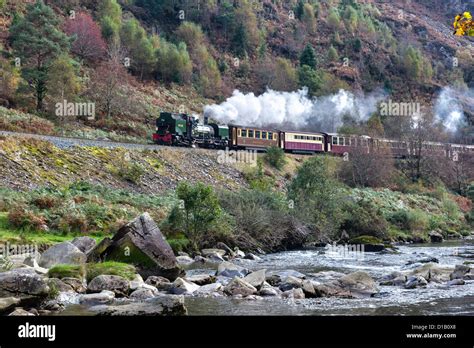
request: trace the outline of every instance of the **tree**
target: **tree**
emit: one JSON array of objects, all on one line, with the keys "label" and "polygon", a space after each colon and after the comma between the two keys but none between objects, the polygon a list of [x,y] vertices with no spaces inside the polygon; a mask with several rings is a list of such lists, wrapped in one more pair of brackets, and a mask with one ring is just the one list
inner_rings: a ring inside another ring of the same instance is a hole
[{"label": "tree", "polygon": [[294,12],[295,10],[295,15],[297,19],[301,20],[302,17],[304,12],[304,6],[305,4],[303,0],[299,0],[296,6]]},{"label": "tree", "polygon": [[297,87],[298,82],[298,78],[296,69],[292,66],[291,61],[280,57],[276,59],[274,72],[273,70],[274,77],[269,85],[272,89],[280,91],[294,91]]},{"label": "tree", "polygon": [[244,57],[247,55],[249,48],[248,36],[247,32],[243,23],[240,23],[237,27],[233,39],[232,38],[233,48],[234,52],[240,57]]},{"label": "tree", "polygon": [[300,66],[304,66],[305,65],[313,69],[316,69],[317,64],[315,51],[311,44],[308,44],[302,52],[300,58]]},{"label": "tree", "polygon": [[307,29],[310,34],[314,34],[316,30],[316,21],[315,12],[313,6],[310,4],[306,3],[304,6],[303,11],[302,20],[305,24]]},{"label": "tree", "polygon": [[107,47],[105,42],[102,37],[100,28],[88,13],[79,13],[73,18],[69,18],[66,22],[64,28],[65,33],[74,37],[74,40],[71,47],[71,51],[75,54],[84,59],[93,62],[102,59],[105,55]]},{"label": "tree", "polygon": [[99,9],[99,14],[100,22],[102,30],[102,36],[106,39],[108,43],[112,44],[116,44],[118,42],[121,25],[122,17],[122,11],[121,7],[116,0],[102,0]]},{"label": "tree", "polygon": [[47,86],[49,94],[53,101],[53,104],[62,103],[64,100],[71,101],[75,99],[80,90],[80,83],[77,74],[77,67],[73,66],[76,64],[68,55],[64,54],[59,57],[52,63],[48,73],[48,79]]},{"label": "tree", "polygon": [[331,45],[328,51],[328,60],[331,62],[337,62],[339,60],[339,56],[337,50]]},{"label": "tree", "polygon": [[329,13],[327,21],[330,28],[334,30],[338,30],[340,26],[340,18],[339,14],[336,9],[331,9]]},{"label": "tree", "polygon": [[351,6],[347,6],[344,13],[344,21],[346,25],[347,30],[353,33],[355,32],[358,26],[358,21],[359,19],[357,11]]},{"label": "tree", "polygon": [[189,82],[192,74],[192,63],[185,43],[181,42],[177,46],[172,43],[170,43],[164,39],[161,39],[157,51],[157,72],[158,78],[163,80],[164,82],[169,83],[173,82],[182,83]]},{"label": "tree", "polygon": [[195,250],[198,250],[199,242],[205,233],[209,230],[213,223],[217,221],[222,214],[222,210],[217,197],[212,188],[201,183],[199,183],[193,186],[185,182],[181,182],[178,186],[176,191],[178,198],[183,202],[185,234],[192,244]]},{"label": "tree", "polygon": [[319,73],[307,65],[302,65],[298,71],[299,81],[299,86],[308,88],[308,94],[313,97],[320,89],[323,83],[323,81]]},{"label": "tree", "polygon": [[21,59],[22,69],[22,76],[29,84],[33,88],[36,99],[36,107],[39,112],[43,109],[43,101],[47,92],[47,81],[48,71],[51,63],[55,58],[69,50],[70,41],[68,37],[58,29],[59,20],[52,9],[44,4],[42,0],[38,0],[35,4],[28,5],[26,16],[17,20],[12,26],[10,30],[11,42],[16,55]]},{"label": "tree", "polygon": [[130,59],[132,71],[140,76],[140,80],[144,78],[144,76],[149,75],[154,71],[156,63],[156,53],[151,39],[148,37],[146,32],[136,19],[132,19],[125,22],[122,27],[120,36],[121,38],[122,45],[125,49]]},{"label": "tree", "polygon": [[269,148],[268,147],[267,151],[265,155],[265,159],[270,165],[279,170],[283,168],[286,163],[286,159],[285,154],[283,149],[277,146],[273,146]]},{"label": "tree", "polygon": [[298,170],[296,176],[289,185],[288,192],[288,198],[294,202],[295,214],[303,220],[311,225],[317,230],[327,235],[334,235],[337,231],[343,219],[343,214],[341,209],[342,203],[342,198],[339,184],[331,176],[328,170],[328,164],[326,159],[318,156],[307,159]]},{"label": "tree", "polygon": [[19,70],[15,68],[13,64],[0,56],[0,102],[6,102],[7,106],[13,100],[14,94],[18,87],[21,78]]}]

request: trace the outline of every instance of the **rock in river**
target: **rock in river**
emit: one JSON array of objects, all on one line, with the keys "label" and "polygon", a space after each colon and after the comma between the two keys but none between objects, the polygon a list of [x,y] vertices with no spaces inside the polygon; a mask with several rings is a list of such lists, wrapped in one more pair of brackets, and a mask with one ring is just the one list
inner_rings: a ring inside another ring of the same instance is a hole
[{"label": "rock in river", "polygon": [[175,295],[167,295],[165,296],[159,296],[140,302],[136,302],[124,305],[100,306],[91,307],[90,310],[101,316],[178,316],[187,315],[187,311],[184,302],[184,297]]},{"label": "rock in river", "polygon": [[113,292],[117,295],[126,296],[130,289],[130,282],[126,279],[122,277],[113,275],[99,275],[93,279],[88,285],[88,292],[100,292],[104,290],[108,290]]},{"label": "rock in river", "polygon": [[72,240],[71,243],[76,246],[79,250],[86,254],[93,250],[96,245],[96,241],[92,238],[87,236],[80,236],[82,237],[77,237]]},{"label": "rock in river", "polygon": [[18,269],[11,271],[0,273],[0,297],[9,297],[13,296],[21,298],[33,296],[34,297],[45,297],[50,293],[50,289],[47,283],[47,279],[35,273],[34,269]]},{"label": "rock in river", "polygon": [[[146,278],[152,275],[165,277],[171,280],[175,279],[182,274],[182,270],[179,266],[173,251],[156,224],[147,212],[120,228],[114,236],[108,246],[99,255],[100,259],[105,260],[113,260],[127,263],[134,264],[142,277]],[[90,254],[95,255],[94,251]]]},{"label": "rock in river", "polygon": [[232,277],[230,278],[237,277],[245,277],[249,272],[249,270],[245,268],[226,261],[223,262],[218,265],[217,275],[219,276]]},{"label": "rock in river", "polygon": [[265,281],[266,277],[266,271],[267,270],[263,269],[262,270],[256,271],[249,274],[242,279],[256,288],[258,289],[262,286]]},{"label": "rock in river", "polygon": [[58,264],[85,264],[87,256],[78,248],[73,244],[69,242],[63,242],[55,245],[46,250],[41,256],[39,264],[41,267],[50,268]]},{"label": "rock in river", "polygon": [[245,296],[252,295],[257,293],[257,289],[255,287],[238,277],[235,277],[230,283],[225,286],[224,291],[228,294],[233,296],[238,295]]},{"label": "rock in river", "polygon": [[185,280],[181,278],[177,278],[174,282],[170,292],[177,295],[187,295],[191,294],[197,290],[199,289],[199,285],[193,283]]}]

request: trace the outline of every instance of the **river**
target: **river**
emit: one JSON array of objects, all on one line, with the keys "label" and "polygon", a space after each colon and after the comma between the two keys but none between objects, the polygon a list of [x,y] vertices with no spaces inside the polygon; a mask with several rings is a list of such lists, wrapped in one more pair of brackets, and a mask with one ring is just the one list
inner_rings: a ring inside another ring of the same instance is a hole
[{"label": "river", "polygon": [[[269,298],[258,300],[238,300],[227,297],[207,298],[187,297],[185,301],[189,315],[474,315],[474,281],[466,281],[465,285],[453,286],[431,283],[425,288],[408,289],[398,286],[379,286],[380,292],[376,297],[361,299],[317,298],[300,300]],[[468,261],[474,261],[474,241],[452,241],[439,244],[408,245],[398,246],[398,253],[365,253],[363,259],[337,258],[327,254],[320,248],[296,251],[290,251],[264,255],[260,261],[242,260],[234,262],[253,270],[265,269],[271,271],[293,269],[311,277],[317,273],[331,271],[345,273],[365,271],[377,281],[394,271],[405,271],[421,266],[421,263],[407,263],[429,257],[436,257],[439,261],[439,266],[452,266]],[[212,270],[192,270],[191,273],[213,272]]]}]

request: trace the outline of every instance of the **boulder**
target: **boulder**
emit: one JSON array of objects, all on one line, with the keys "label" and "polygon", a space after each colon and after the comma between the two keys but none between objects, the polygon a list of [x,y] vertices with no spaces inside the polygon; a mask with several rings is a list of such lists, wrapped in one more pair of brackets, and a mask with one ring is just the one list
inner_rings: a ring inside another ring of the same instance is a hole
[{"label": "boulder", "polygon": [[293,288],[295,289],[288,290],[282,293],[282,297],[284,298],[295,299],[305,299],[305,295],[303,290],[300,288]]},{"label": "boulder", "polygon": [[305,275],[297,271],[293,270],[283,270],[281,271],[273,271],[267,272],[266,279],[266,280],[269,284],[273,286],[277,286],[284,280],[288,277],[291,276],[296,278],[305,279],[306,277]]},{"label": "boulder", "polygon": [[464,279],[464,278],[466,274],[470,273],[470,266],[466,265],[456,265],[454,270],[453,273],[450,274],[450,280],[459,279]]},{"label": "boulder", "polygon": [[429,235],[431,243],[442,243],[443,241],[443,235],[440,233],[436,231],[432,231],[427,235]]},{"label": "boulder", "polygon": [[352,295],[352,296],[357,298],[364,297],[370,297],[379,292],[375,282],[370,275],[361,271],[351,273],[339,279],[338,281],[342,288],[349,291]]},{"label": "boulder", "polygon": [[47,268],[50,268],[58,264],[71,264],[75,265],[84,264],[87,258],[85,254],[80,250],[76,246],[69,242],[62,242],[64,243],[59,243],[53,246],[48,249],[41,255],[40,259],[39,266]]},{"label": "boulder", "polygon": [[160,294],[156,288],[139,288],[131,293],[129,297],[132,299],[140,301],[155,297],[156,296]]},{"label": "boulder", "polygon": [[[127,263],[134,264],[137,270],[142,277],[146,278],[152,275],[160,275],[172,280],[176,279],[183,272],[178,263],[173,251],[156,224],[148,213],[144,213],[119,229],[112,239],[110,244],[104,251],[100,253],[99,258],[103,260],[113,260]],[[93,250],[90,255],[96,254]]]},{"label": "boulder", "polygon": [[186,266],[191,264],[194,263],[194,260],[188,256],[177,256],[176,259],[177,263],[182,266]]},{"label": "boulder", "polygon": [[229,246],[222,242],[218,242],[216,245],[217,248],[220,249],[225,250],[226,254],[232,256],[233,256],[233,251]]},{"label": "boulder", "polygon": [[198,285],[201,286],[209,284],[214,283],[216,280],[215,276],[210,275],[206,274],[200,274],[198,275],[186,276],[185,279],[186,280],[193,283]]},{"label": "boulder", "polygon": [[252,253],[247,253],[244,258],[247,259],[257,261],[263,260],[260,257]]},{"label": "boulder", "polygon": [[69,285],[65,283],[60,279],[56,278],[49,278],[47,282],[48,282],[48,286],[54,291],[65,292],[74,292],[74,289]]},{"label": "boulder", "polygon": [[36,316],[36,315],[23,309],[24,308],[16,308],[14,311],[9,314],[9,316]]},{"label": "boulder", "polygon": [[81,251],[86,254],[87,254],[92,251],[95,247],[97,243],[96,243],[95,239],[92,238],[87,236],[83,236],[81,237],[77,237],[75,238],[70,242],[74,245]]},{"label": "boulder", "polygon": [[303,280],[302,279],[291,276],[288,276],[285,280],[280,283],[279,288],[281,291],[285,292],[292,289],[297,288],[301,288],[303,284]]},{"label": "boulder", "polygon": [[420,276],[410,276],[407,280],[404,286],[407,289],[413,289],[417,287],[423,287],[427,285],[428,283],[426,279],[424,277]]},{"label": "boulder", "polygon": [[236,276],[234,279],[225,286],[224,291],[226,293],[233,296],[237,295],[246,296],[252,295],[257,293],[257,289],[253,286],[242,279]]},{"label": "boulder", "polygon": [[409,265],[417,263],[439,263],[439,260],[437,258],[433,257],[427,257],[417,260],[412,260],[407,262],[407,265]]},{"label": "boulder", "polygon": [[465,280],[456,278],[456,279],[451,280],[448,282],[447,283],[448,286],[463,285],[465,284]]},{"label": "boulder", "polygon": [[217,275],[219,276],[223,276],[232,278],[235,277],[240,277],[242,278],[246,276],[249,272],[249,270],[245,268],[226,261],[223,262],[218,265]]},{"label": "boulder", "polygon": [[212,254],[208,254],[207,257],[206,257],[209,262],[220,263],[224,261],[225,260],[224,257],[226,258],[227,259],[229,257],[225,256],[221,256],[220,254],[216,253]]},{"label": "boulder", "polygon": [[380,281],[380,285],[387,286],[400,286],[405,284],[407,279],[406,280],[406,276],[403,273],[396,271],[390,274],[383,277]]},{"label": "boulder", "polygon": [[126,279],[122,277],[114,275],[100,275],[91,280],[91,281],[88,285],[87,291],[91,293],[95,293],[100,292],[104,290],[112,291],[119,296],[126,296],[130,289],[130,282]]},{"label": "boulder", "polygon": [[263,269],[262,270],[256,271],[249,274],[242,279],[253,286],[258,289],[262,286],[266,279],[266,271],[267,270]]},{"label": "boulder", "polygon": [[281,291],[277,288],[272,287],[271,285],[265,282],[262,286],[259,291],[259,295],[265,297],[275,297],[280,295],[281,293]]},{"label": "boulder", "polygon": [[105,290],[104,290],[99,293],[87,294],[80,295],[78,300],[80,305],[90,306],[102,304],[108,304],[113,302],[115,298],[115,293],[111,291]]},{"label": "boulder", "polygon": [[66,277],[61,279],[63,283],[64,283],[70,286],[75,292],[80,293],[85,293],[87,289],[86,286],[85,282],[77,278]]},{"label": "boulder", "polygon": [[87,255],[87,262],[90,263],[94,263],[103,262],[105,257],[105,251],[111,246],[113,242],[111,238],[105,237],[102,241],[97,244]]},{"label": "boulder", "polygon": [[207,258],[208,258],[212,255],[217,255],[223,258],[226,253],[226,250],[214,248],[208,248],[210,249],[205,249],[201,250],[201,255]]},{"label": "boulder", "polygon": [[6,298],[0,298],[0,314],[4,313],[10,310],[20,303],[22,301],[18,298],[14,297],[8,297]]},{"label": "boulder", "polygon": [[173,286],[173,284],[166,278],[159,276],[152,276],[148,277],[145,283],[148,285],[153,286],[159,290],[164,291],[170,291]]},{"label": "boulder", "polygon": [[136,302],[124,305],[108,306],[99,306],[91,307],[90,310],[100,316],[178,316],[187,315],[187,311],[184,302],[184,297],[175,295],[168,295],[164,296],[159,296],[140,302]]},{"label": "boulder", "polygon": [[208,296],[223,291],[224,287],[222,284],[218,283],[213,283],[211,284],[203,285],[193,293],[193,295],[200,296]]},{"label": "boulder", "polygon": [[304,293],[306,298],[310,298],[317,297],[316,291],[313,284],[310,280],[304,280],[301,288],[302,289]]},{"label": "boulder", "polygon": [[197,290],[199,289],[199,285],[193,283],[185,280],[186,279],[181,278],[177,278],[173,283],[173,285],[171,289],[170,290],[171,293],[177,295],[187,295],[191,294]]},{"label": "boulder", "polygon": [[245,253],[242,251],[238,249],[240,248],[235,247],[233,254],[234,257],[239,258],[243,258],[245,257]]},{"label": "boulder", "polygon": [[51,290],[47,283],[47,278],[44,277],[35,273],[34,269],[18,269],[11,271],[0,273],[0,297],[9,297],[14,296],[20,298],[37,297],[42,298],[48,296]]},{"label": "boulder", "polygon": [[450,280],[450,275],[452,272],[452,268],[446,267],[442,267],[436,264],[432,263],[427,263],[422,266],[415,269],[408,273],[408,277],[413,276],[420,276],[429,282],[443,283]]}]

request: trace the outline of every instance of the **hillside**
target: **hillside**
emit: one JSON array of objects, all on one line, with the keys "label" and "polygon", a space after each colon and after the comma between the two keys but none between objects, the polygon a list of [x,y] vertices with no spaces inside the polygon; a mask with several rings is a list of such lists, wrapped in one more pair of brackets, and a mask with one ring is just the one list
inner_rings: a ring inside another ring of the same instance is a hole
[{"label": "hillside", "polygon": [[[52,121],[64,134],[80,134],[81,130],[98,138],[106,138],[112,132],[124,137],[149,139],[156,116],[163,110],[201,114],[205,105],[221,102],[230,96],[234,89],[259,94],[270,88],[280,91],[293,91],[304,86],[309,87],[310,95],[321,96],[333,94],[342,88],[357,94],[384,91],[385,97],[404,102],[420,102],[425,109],[432,110],[443,87],[455,86],[463,90],[474,87],[474,50],[472,38],[453,36],[451,28],[453,14],[472,8],[472,1],[350,1],[243,1],[238,6],[229,1],[201,3],[185,1],[123,1],[107,0],[102,5],[86,0],[67,2],[60,0],[47,1],[57,19],[56,27],[70,37],[76,35],[76,41],[70,41],[66,60],[59,60],[60,51],[43,63],[54,64],[60,73],[48,75],[48,79],[57,82],[46,85],[39,110],[36,96],[38,91],[28,80],[27,68],[31,57],[21,49],[12,29],[12,17],[26,15],[28,0],[7,0],[0,10],[0,44],[3,48],[0,69],[6,78],[0,89],[0,105],[37,114]],[[54,104],[62,100],[95,102],[97,119],[86,121],[82,117],[68,118],[58,116]],[[472,135],[472,94],[466,93],[458,102],[466,117],[464,141],[469,142]],[[315,58],[312,70],[303,70],[301,56],[308,44],[314,48]],[[79,31],[78,21],[90,23],[91,29],[85,32]],[[17,56],[24,56],[21,67],[16,69],[12,66]],[[103,75],[113,71],[117,80],[104,79]],[[116,66],[113,61],[127,62],[124,67]],[[71,19],[71,11],[78,16]]]}]

